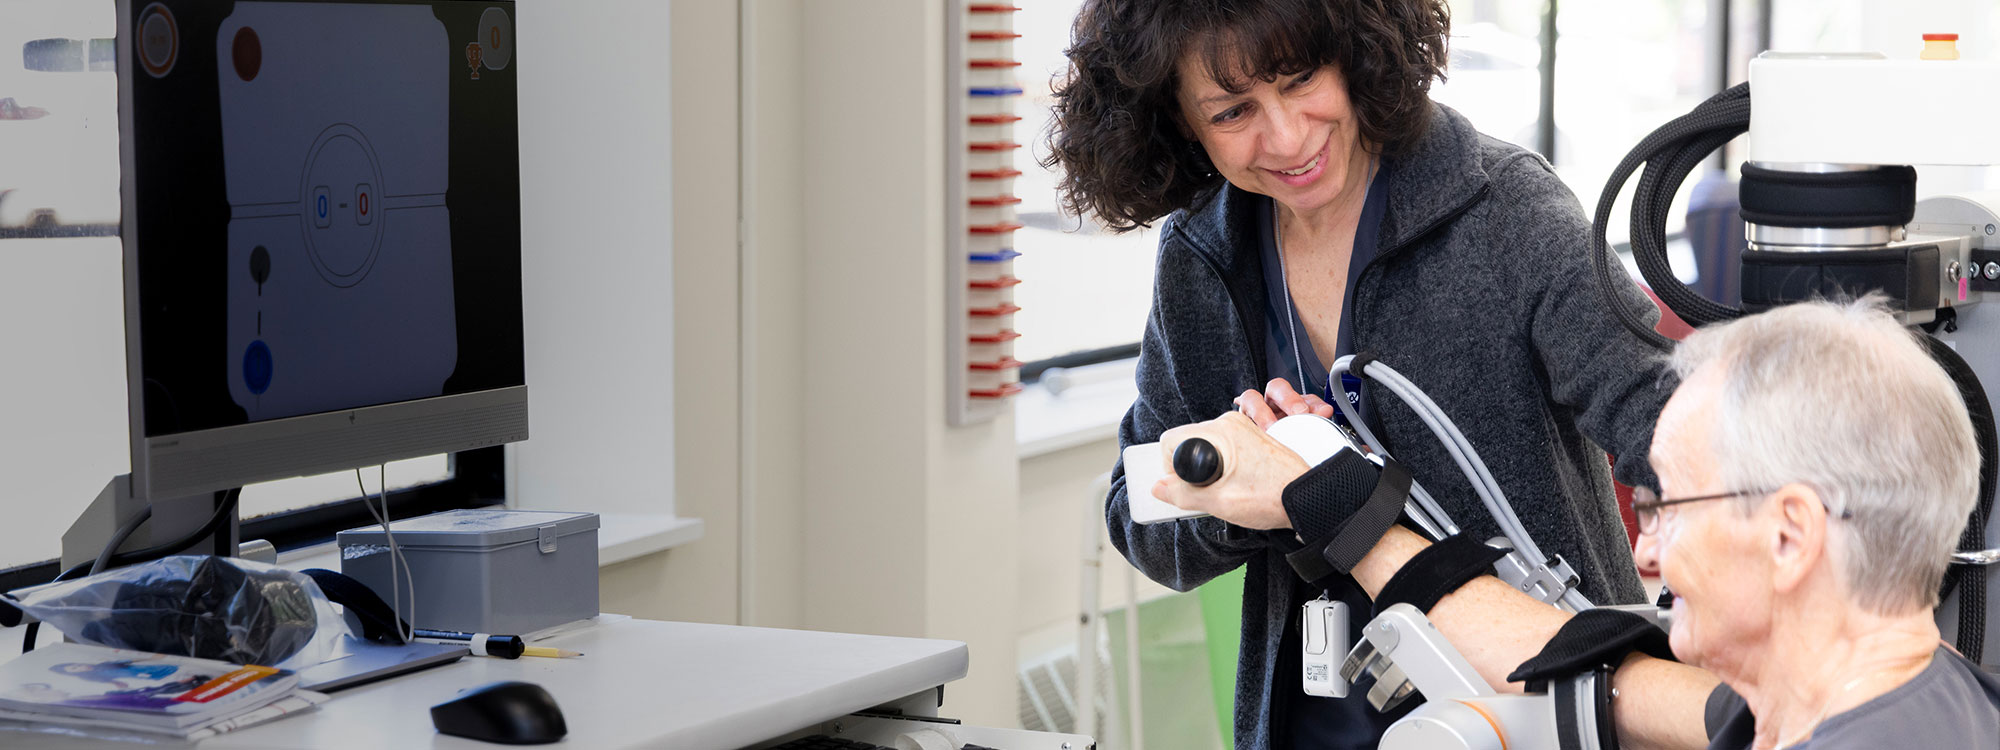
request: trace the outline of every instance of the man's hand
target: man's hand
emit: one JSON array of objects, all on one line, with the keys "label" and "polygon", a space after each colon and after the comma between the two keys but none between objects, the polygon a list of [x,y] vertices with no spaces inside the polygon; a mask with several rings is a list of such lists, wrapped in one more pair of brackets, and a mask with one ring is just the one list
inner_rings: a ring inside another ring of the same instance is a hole
[{"label": "man's hand", "polygon": [[[1166,475],[1152,488],[1155,496],[1177,507],[1202,512],[1240,526],[1257,529],[1291,528],[1291,523],[1281,503],[1285,487],[1309,468],[1297,454],[1269,436],[1246,415],[1233,412],[1215,420],[1171,429],[1161,435],[1162,460],[1166,465]],[[1222,474],[1213,483],[1198,488],[1176,476],[1171,459],[1181,442],[1198,437],[1212,443],[1221,458]]]},{"label": "man's hand", "polygon": [[1335,408],[1316,395],[1297,393],[1285,379],[1274,379],[1268,382],[1264,393],[1253,390],[1247,390],[1233,401],[1237,409],[1251,419],[1259,428],[1268,429],[1274,422],[1283,417],[1309,413],[1330,419],[1334,418]]}]

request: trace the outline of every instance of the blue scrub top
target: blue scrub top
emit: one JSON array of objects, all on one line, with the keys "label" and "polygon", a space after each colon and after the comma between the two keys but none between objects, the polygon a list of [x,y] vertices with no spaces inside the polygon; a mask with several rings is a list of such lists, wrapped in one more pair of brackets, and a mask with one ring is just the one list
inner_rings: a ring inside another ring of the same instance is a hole
[{"label": "blue scrub top", "polygon": [[[1414,697],[1390,714],[1376,711],[1366,700],[1368,677],[1341,699],[1307,696],[1302,692],[1299,613],[1304,602],[1318,597],[1323,590],[1299,581],[1293,588],[1293,600],[1283,631],[1273,684],[1272,727],[1284,736],[1272,738],[1274,748],[1305,748],[1333,750],[1374,750],[1387,727],[1422,702]],[[1287,316],[1288,290],[1282,281],[1273,210],[1262,211],[1259,232],[1267,296],[1265,336],[1266,368],[1271,377],[1287,379],[1300,393],[1316,393],[1332,404],[1333,392],[1326,382],[1329,369],[1319,359],[1294,302]],[[1391,166],[1383,160],[1369,185],[1352,246],[1335,356],[1352,354],[1353,297],[1362,271],[1378,255],[1379,228],[1385,211]],[[1326,595],[1350,607],[1350,646],[1359,641],[1373,603],[1350,577],[1335,575],[1327,582]],[[1349,375],[1339,389],[1363,415],[1363,388],[1360,379]],[[1280,566],[1272,574],[1296,577],[1288,567]],[[1293,349],[1292,327],[1296,326],[1299,348]],[[1336,421],[1345,424],[1345,418],[1336,411]]]},{"label": "blue scrub top", "polygon": [[[1268,208],[1261,213],[1258,230],[1266,295],[1265,335],[1266,369],[1271,377],[1286,379],[1298,392],[1318,394],[1329,403],[1333,403],[1333,391],[1326,382],[1329,363],[1322,363],[1294,303],[1288,308],[1289,291],[1284,284],[1276,236],[1275,215],[1268,207],[1273,202],[1268,198],[1263,201]],[[1352,354],[1352,308],[1355,288],[1364,269],[1378,254],[1379,227],[1385,210],[1391,169],[1387,162],[1382,162],[1369,186],[1357,227],[1347,273],[1347,280],[1335,351],[1337,357]],[[1341,391],[1360,410],[1363,382],[1356,376],[1344,375]],[[1292,345],[1294,325],[1300,346],[1296,354]],[[1345,425],[1345,415],[1336,409],[1335,421]]]}]

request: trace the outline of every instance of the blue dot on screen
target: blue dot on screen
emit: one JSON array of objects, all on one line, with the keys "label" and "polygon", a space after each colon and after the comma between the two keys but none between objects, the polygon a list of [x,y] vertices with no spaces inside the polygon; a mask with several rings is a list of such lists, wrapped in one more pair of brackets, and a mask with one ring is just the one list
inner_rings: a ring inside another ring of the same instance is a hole
[{"label": "blue dot on screen", "polygon": [[250,392],[257,395],[264,393],[270,386],[273,374],[273,359],[269,348],[263,341],[252,341],[245,353],[243,363],[243,373],[245,384]]}]

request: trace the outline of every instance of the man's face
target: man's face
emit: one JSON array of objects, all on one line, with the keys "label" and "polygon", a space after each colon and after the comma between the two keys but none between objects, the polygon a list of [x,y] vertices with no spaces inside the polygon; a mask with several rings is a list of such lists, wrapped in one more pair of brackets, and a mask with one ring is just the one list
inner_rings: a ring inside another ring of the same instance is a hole
[{"label": "man's face", "polygon": [[[1653,563],[1674,595],[1670,641],[1674,654],[1685,662],[1713,669],[1740,664],[1749,646],[1763,641],[1770,627],[1770,559],[1761,540],[1761,511],[1747,518],[1734,507],[1741,501],[1727,498],[1662,507],[1652,532],[1641,536],[1634,551],[1641,564]],[[1746,489],[1723,486],[1711,442],[1723,381],[1721,368],[1712,364],[1699,369],[1680,386],[1664,408],[1657,425],[1650,459],[1661,484],[1661,498],[1668,500]]]}]

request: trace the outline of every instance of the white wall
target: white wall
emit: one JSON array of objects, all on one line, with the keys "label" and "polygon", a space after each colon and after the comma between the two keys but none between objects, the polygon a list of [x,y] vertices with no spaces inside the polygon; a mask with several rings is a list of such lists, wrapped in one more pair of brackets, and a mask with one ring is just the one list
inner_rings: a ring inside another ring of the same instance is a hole
[{"label": "white wall", "polygon": [[129,470],[120,243],[116,237],[0,241],[0,438],[0,505],[9,515],[9,523],[0,524],[0,569],[50,559],[60,555],[60,536],[113,476]]},{"label": "white wall", "polygon": [[[670,149],[673,265],[670,285],[664,280],[649,286],[650,299],[672,295],[672,326],[625,330],[628,338],[672,341],[672,368],[655,373],[660,387],[671,382],[672,420],[647,419],[655,429],[672,429],[671,450],[641,457],[642,464],[680,467],[672,473],[652,473],[658,491],[672,491],[675,514],[704,521],[704,538],[692,544],[606,568],[599,578],[604,609],[644,617],[715,623],[739,623],[740,469],[739,305],[737,95],[738,24],[736,3],[698,2],[632,2],[671,16],[667,63],[671,83],[662,84],[657,47],[641,43],[611,44],[607,40],[648,38],[628,24],[591,44],[651,52],[647,64],[630,67],[611,97],[642,97],[670,90],[672,111],[681,115],[669,132],[664,120],[633,124],[636,138]],[[641,223],[657,233],[663,225],[649,218]],[[650,210],[656,216],[670,207],[659,203]],[[636,412],[616,418],[647,417]]]},{"label": "white wall", "polygon": [[672,3],[673,17],[674,295],[676,511],[709,524],[702,541],[608,569],[603,576],[605,604],[643,615],[965,640],[971,648],[971,675],[947,688],[946,713],[989,726],[1014,724],[1017,469],[1011,420],[960,429],[946,427],[943,361],[943,21],[941,6],[920,0],[826,3],[773,0],[751,4]]},{"label": "white wall", "polygon": [[655,45],[606,43],[635,33],[666,40],[671,32],[669,5],[643,0],[605,0],[588,4],[518,5],[524,329],[531,439],[511,449],[509,467],[515,504],[538,508],[673,513],[673,309],[671,303],[674,211],[668,75],[675,69]]},{"label": "white wall", "polygon": [[806,368],[805,181],[795,178],[805,162],[805,63],[799,1],[743,3],[742,170],[749,176],[743,191],[742,365],[748,385],[742,393],[745,451],[742,461],[743,500],[742,605],[744,625],[804,627],[806,607],[800,573],[805,570],[806,509],[805,431],[799,428],[807,410],[799,383]]},{"label": "white wall", "polygon": [[804,370],[796,374],[805,440],[805,623],[807,627],[956,639],[970,644],[971,674],[947,690],[947,710],[971,723],[1010,725],[1015,716],[1014,626],[1017,478],[1011,416],[964,428],[947,427],[944,382],[945,311],[943,5],[919,0],[802,4],[803,142],[804,291]]}]

